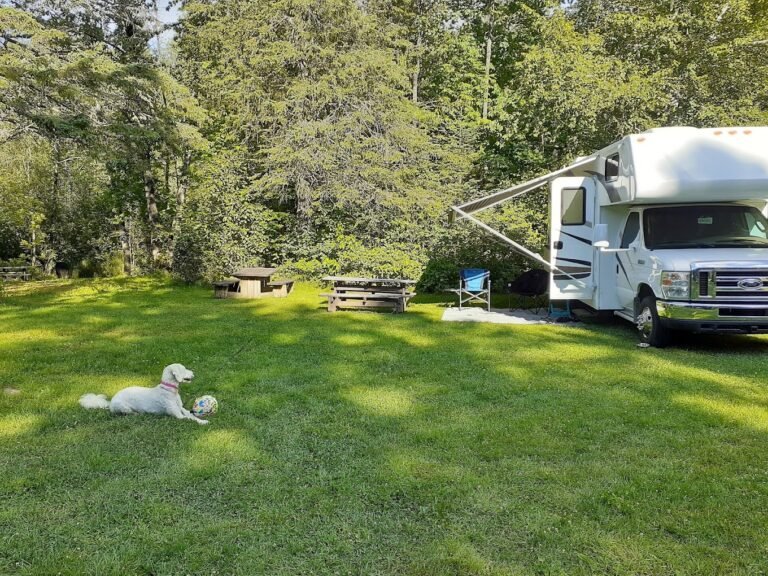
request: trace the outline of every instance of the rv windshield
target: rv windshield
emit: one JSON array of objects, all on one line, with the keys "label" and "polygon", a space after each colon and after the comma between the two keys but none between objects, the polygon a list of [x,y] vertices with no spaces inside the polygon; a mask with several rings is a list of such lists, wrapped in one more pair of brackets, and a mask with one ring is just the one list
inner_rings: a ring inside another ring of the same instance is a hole
[{"label": "rv windshield", "polygon": [[752,206],[732,205],[694,205],[651,208],[644,210],[644,228],[645,244],[648,249],[750,247],[768,248],[768,222],[759,210]]}]

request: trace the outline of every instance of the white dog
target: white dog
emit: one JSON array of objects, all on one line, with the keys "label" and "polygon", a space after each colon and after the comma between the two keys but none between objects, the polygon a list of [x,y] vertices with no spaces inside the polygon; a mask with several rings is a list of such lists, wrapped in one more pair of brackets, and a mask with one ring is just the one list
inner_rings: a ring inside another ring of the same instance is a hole
[{"label": "white dog", "polygon": [[136,387],[129,387],[121,390],[109,401],[104,394],[84,394],[79,401],[80,405],[87,409],[108,409],[114,414],[148,413],[152,414],[169,415],[179,419],[188,419],[193,420],[200,424],[207,424],[209,421],[198,418],[183,407],[178,388],[181,383],[191,381],[194,376],[193,372],[187,369],[182,364],[172,364],[165,367],[160,384],[154,388]]}]

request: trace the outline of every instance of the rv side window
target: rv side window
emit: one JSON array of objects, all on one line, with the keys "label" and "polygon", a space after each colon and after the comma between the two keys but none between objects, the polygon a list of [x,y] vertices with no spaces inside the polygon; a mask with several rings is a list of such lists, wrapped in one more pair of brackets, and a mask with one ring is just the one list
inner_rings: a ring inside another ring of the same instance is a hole
[{"label": "rv side window", "polygon": [[759,220],[756,212],[750,212],[745,213],[746,222],[750,232],[750,236],[759,238],[768,239],[768,234],[765,226],[762,221]]},{"label": "rv side window", "polygon": [[583,225],[585,222],[585,204],[586,196],[584,187],[575,189],[562,189],[561,219],[562,225]]},{"label": "rv side window", "polygon": [[604,173],[605,171],[605,178],[606,182],[612,182],[617,180],[619,175],[619,167],[620,157],[618,153],[610,156],[606,159]]},{"label": "rv side window", "polygon": [[629,247],[629,246],[638,236],[640,228],[639,219],[639,212],[632,212],[628,217],[621,240],[620,248],[625,249]]}]

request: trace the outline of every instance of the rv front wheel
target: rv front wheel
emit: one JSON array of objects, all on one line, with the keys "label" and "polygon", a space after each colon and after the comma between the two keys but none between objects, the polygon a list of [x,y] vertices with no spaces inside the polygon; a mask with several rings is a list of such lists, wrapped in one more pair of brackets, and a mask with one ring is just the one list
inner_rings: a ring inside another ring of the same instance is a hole
[{"label": "rv front wheel", "polygon": [[641,300],[637,317],[637,325],[640,335],[641,342],[648,344],[655,347],[663,347],[667,345],[669,341],[669,330],[662,325],[659,318],[656,305],[656,299],[652,296],[646,296]]}]

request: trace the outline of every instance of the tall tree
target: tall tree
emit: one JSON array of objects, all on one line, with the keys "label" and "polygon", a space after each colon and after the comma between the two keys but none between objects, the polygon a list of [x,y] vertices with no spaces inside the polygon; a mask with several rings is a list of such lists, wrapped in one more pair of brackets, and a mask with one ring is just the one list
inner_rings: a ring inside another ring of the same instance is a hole
[{"label": "tall tree", "polygon": [[[52,200],[54,206],[65,175],[62,162],[75,148],[102,163],[109,176],[112,210],[119,214],[130,214],[140,197],[143,201],[145,243],[149,263],[171,250],[168,226],[160,218],[158,182],[172,158],[187,157],[189,149],[199,143],[194,128],[198,112],[189,93],[155,63],[146,45],[151,35],[146,20],[148,4],[139,0],[121,0],[117,2],[90,1],[86,2],[37,0],[17,3],[23,9],[0,8],[0,29],[3,33],[0,55],[0,80],[5,88],[0,107],[8,139],[29,132],[49,142],[53,161]],[[56,229],[56,211],[48,214],[50,230]]]},{"label": "tall tree", "polygon": [[437,117],[413,103],[412,78],[387,44],[374,19],[349,0],[317,0],[300,3],[286,0],[271,3],[228,1],[185,3],[186,17],[179,36],[185,76],[202,102],[211,107],[213,118],[211,129],[221,147],[250,151],[241,161],[255,194],[247,197],[274,211],[290,214],[297,241],[288,256],[312,255],[312,247],[338,239],[337,253],[346,242],[343,238],[359,238],[366,247],[409,243],[419,252],[429,243],[430,228],[453,197],[458,197],[467,159],[452,142],[439,142],[431,133]]},{"label": "tall tree", "polygon": [[704,0],[696,2],[682,2],[663,0],[577,0],[568,9],[579,30],[590,31],[601,35],[607,53],[631,64],[641,66],[665,79],[660,89],[668,98],[668,108],[658,122],[669,124],[713,125],[739,124],[765,124],[768,97],[768,5],[764,0]]}]

